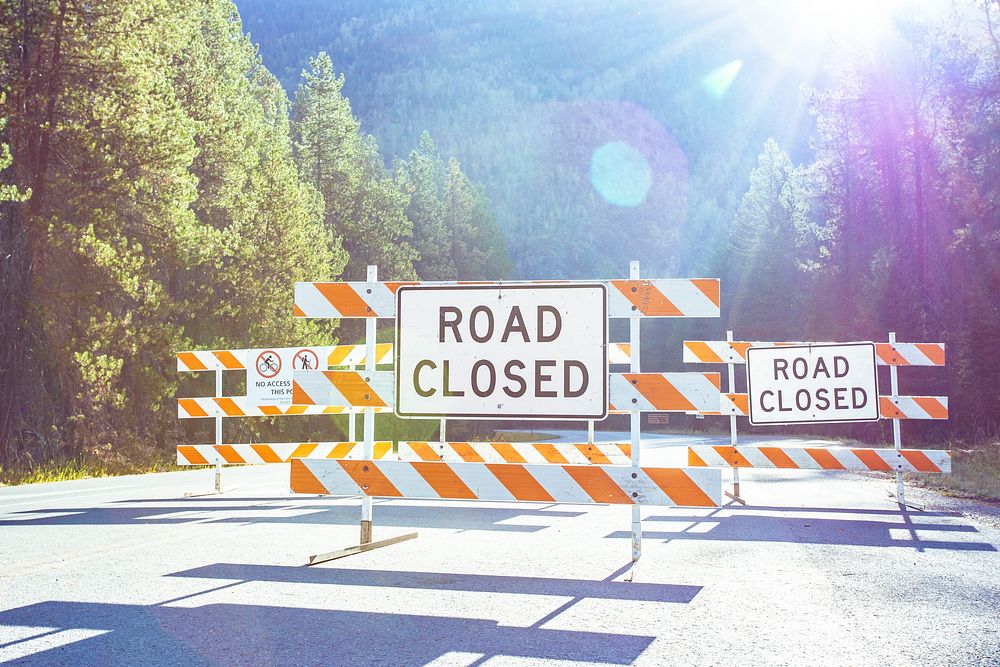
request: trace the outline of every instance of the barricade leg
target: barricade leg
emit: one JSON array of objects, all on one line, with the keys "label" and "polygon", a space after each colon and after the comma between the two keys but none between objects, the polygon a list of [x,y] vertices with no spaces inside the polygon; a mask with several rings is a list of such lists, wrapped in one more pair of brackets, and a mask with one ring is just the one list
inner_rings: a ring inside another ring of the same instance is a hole
[{"label": "barricade leg", "polygon": [[[923,507],[906,502],[905,495],[903,473],[897,469],[895,473],[896,490],[895,495],[897,502],[900,506],[908,506],[922,511]],[[892,399],[894,401],[898,400],[899,393],[898,386],[898,373],[896,365],[890,365],[890,380]],[[901,420],[897,418],[892,418],[893,432],[893,439],[894,449],[898,451],[901,449]],[[896,336],[895,332],[889,332],[889,343],[894,346],[896,342]]]},{"label": "barricade leg", "polygon": [[[740,486],[740,475],[738,467],[733,467],[733,493],[723,492],[727,497],[745,506],[747,502],[741,497]],[[735,448],[738,446],[737,430],[737,423],[735,415],[730,415],[730,445]],[[729,392],[736,392],[735,379],[734,364],[727,362],[728,380],[727,388]],[[733,342],[733,333],[731,330],[727,332],[727,341]]]},{"label": "barricade leg", "polygon": [[[632,564],[624,579],[629,582],[633,581],[641,558],[642,542],[641,509],[639,505],[631,505],[631,558]],[[640,373],[640,317],[629,318],[630,328],[629,342],[630,346],[630,373]],[[631,458],[632,466],[640,466],[641,418],[641,412],[630,412]],[[639,279],[640,269],[638,261],[631,261],[630,266],[630,279]]]}]

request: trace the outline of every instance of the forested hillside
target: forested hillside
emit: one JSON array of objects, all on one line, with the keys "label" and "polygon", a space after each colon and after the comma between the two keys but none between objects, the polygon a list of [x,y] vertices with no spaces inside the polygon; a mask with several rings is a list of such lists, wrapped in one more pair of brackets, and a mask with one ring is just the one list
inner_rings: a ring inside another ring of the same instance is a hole
[{"label": "forested hillside", "polygon": [[[902,392],[951,396],[950,421],[906,425],[924,439],[996,437],[1000,412],[1000,26],[998,0],[903,0],[887,3],[598,0],[526,2],[247,0],[0,0],[0,467],[82,455],[122,459],[170,450],[181,436],[173,400],[179,384],[173,369],[176,350],[333,342],[351,329],[292,319],[290,300],[295,280],[362,279],[366,264],[377,263],[386,279],[606,278],[624,276],[628,260],[640,259],[646,276],[721,277],[723,320],[650,323],[643,328],[643,361],[647,369],[678,369],[683,337],[721,337],[728,326],[742,339],[884,340],[891,329],[904,341],[947,343],[948,369],[913,369],[904,375]],[[884,423],[853,432],[868,439],[885,438]]]}]

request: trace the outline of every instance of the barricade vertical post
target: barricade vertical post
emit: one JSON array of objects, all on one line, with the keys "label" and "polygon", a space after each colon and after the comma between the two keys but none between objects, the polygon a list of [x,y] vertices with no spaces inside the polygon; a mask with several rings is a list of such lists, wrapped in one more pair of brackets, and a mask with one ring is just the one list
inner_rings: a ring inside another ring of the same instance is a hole
[{"label": "barricade vertical post", "polygon": [[587,443],[592,445],[595,441],[595,422],[591,419],[588,423],[588,432]]},{"label": "barricade vertical post", "polygon": [[[366,326],[365,343],[366,347],[365,358],[365,371],[375,371],[376,318],[370,317],[365,320]],[[364,436],[363,455],[365,460],[373,460],[374,446],[374,422],[375,414],[373,408],[364,408]],[[372,527],[372,497],[366,494],[362,496],[361,531],[360,543],[363,545],[371,543]],[[372,284],[377,280],[377,266],[370,264],[367,268],[367,281]]]},{"label": "barricade vertical post", "polygon": [[[740,491],[740,475],[738,467],[733,467],[733,499],[742,503]],[[728,379],[727,387],[729,392],[736,393],[735,380],[735,365],[731,363],[727,363]],[[737,419],[735,415],[730,415],[730,445],[735,448],[737,445]],[[727,330],[727,341],[731,343],[734,339],[732,330]]]},{"label": "barricade vertical post", "polygon": [[441,417],[439,425],[439,442],[446,442],[446,419]]},{"label": "barricade vertical post", "polygon": [[[640,373],[640,317],[631,317],[629,341],[630,345],[630,373]],[[641,412],[633,410],[630,414],[631,455],[631,465],[636,467],[640,466],[640,444]],[[641,507],[637,504],[631,506],[632,520],[632,562],[637,563],[641,555],[642,536],[641,515]],[[637,280],[640,276],[640,266],[639,261],[631,261],[630,266],[630,279]]]},{"label": "barricade vertical post", "polygon": [[348,409],[348,440],[352,442],[356,442],[356,415]]},{"label": "barricade vertical post", "polygon": [[[216,493],[221,493],[221,473],[222,467],[220,454],[216,450],[215,467],[215,474],[214,485]],[[215,370],[215,397],[223,397],[223,369],[220,367]],[[216,447],[222,446],[223,424],[223,420],[221,416],[215,417],[215,443]]]},{"label": "barricade vertical post", "polygon": [[[898,372],[896,364],[889,365],[890,373],[890,387],[893,402],[898,401],[899,392],[898,387]],[[897,469],[895,473],[896,479],[896,493],[898,504],[905,504],[903,476],[903,472]],[[901,421],[897,418],[892,418],[893,432],[893,438],[894,450],[901,450]],[[896,332],[889,332],[889,342],[891,346],[895,347],[896,339]]]}]

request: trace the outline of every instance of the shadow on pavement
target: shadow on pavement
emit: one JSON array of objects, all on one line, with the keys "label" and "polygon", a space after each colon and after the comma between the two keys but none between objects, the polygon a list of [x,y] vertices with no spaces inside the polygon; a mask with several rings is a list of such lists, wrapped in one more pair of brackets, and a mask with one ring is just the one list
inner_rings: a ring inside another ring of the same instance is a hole
[{"label": "shadow on pavement", "polygon": [[[0,520],[0,526],[144,525],[171,525],[198,522],[253,524],[357,525],[359,518],[359,504],[335,505],[320,500],[312,502],[302,500],[263,504],[237,505],[240,499],[226,500],[227,504],[215,498],[215,506],[204,501],[185,508],[186,501],[176,501],[170,506],[143,505],[139,507],[65,507],[15,512]],[[378,527],[432,528],[530,533],[546,529],[547,525],[506,523],[522,517],[559,518],[574,518],[583,515],[584,511],[541,510],[531,506],[487,507],[462,507],[441,503],[433,506],[393,504],[377,504]]]},{"label": "shadow on pavement", "polygon": [[690,603],[701,589],[701,586],[646,583],[629,583],[621,581],[504,576],[432,572],[385,571],[332,567],[302,567],[220,563],[175,573],[167,576],[226,580],[347,585],[373,587],[562,596],[560,597]]},{"label": "shadow on pavement", "polygon": [[[967,540],[952,540],[926,537],[928,533],[949,533],[953,535],[971,537],[980,533],[975,526],[953,522],[927,521],[931,517],[952,516],[946,513],[911,512],[904,510],[846,510],[838,509],[754,507],[740,508],[730,506],[722,510],[685,516],[682,512],[669,515],[644,516],[644,521],[676,524],[676,530],[643,530],[643,537],[647,539],[721,541],[769,542],[880,547],[909,547],[918,549],[940,549],[960,551],[998,551],[992,543]],[[828,511],[834,513],[844,512],[855,516],[840,518],[817,518],[813,516],[793,516],[797,511],[812,514]],[[630,538],[629,531],[614,531],[605,538]],[[876,519],[857,518],[866,514],[876,514]],[[755,514],[756,511],[768,511],[767,515]],[[787,514],[775,516],[779,511]]]}]

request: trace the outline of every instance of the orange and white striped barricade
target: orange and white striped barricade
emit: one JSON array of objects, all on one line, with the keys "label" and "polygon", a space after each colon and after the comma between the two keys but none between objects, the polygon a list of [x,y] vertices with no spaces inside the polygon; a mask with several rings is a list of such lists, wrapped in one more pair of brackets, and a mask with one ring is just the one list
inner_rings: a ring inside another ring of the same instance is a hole
[{"label": "orange and white striped barricade", "polygon": [[[890,332],[888,343],[875,343],[875,360],[877,365],[888,367],[890,376],[890,395],[879,395],[879,417],[893,421],[894,451],[902,451],[901,436],[901,420],[920,419],[942,420],[948,418],[948,398],[940,396],[900,396],[898,389],[898,368],[902,366],[922,366],[943,367],[946,362],[945,344],[941,343],[897,343],[895,332]],[[727,341],[683,341],[683,362],[691,363],[727,364],[729,373],[728,391],[721,394],[719,413],[705,413],[730,416],[732,448],[737,446],[736,416],[749,416],[748,394],[735,392],[734,377],[734,366],[746,364],[748,349],[755,347],[777,347],[811,345],[823,345],[823,343],[734,341],[730,330],[727,334]],[[905,504],[902,472],[910,470],[904,467],[896,468],[896,497],[901,504]],[[734,467],[734,496],[739,497],[738,478],[739,467]],[[950,468],[940,472],[950,472]]]},{"label": "orange and white striped barricade", "polygon": [[[221,466],[230,462],[225,456],[200,457],[196,455],[189,459],[182,451],[193,453],[192,447],[238,448],[224,450],[235,463],[242,463],[232,454],[244,445],[227,445],[222,442],[222,419],[230,417],[262,417],[346,414],[349,419],[349,440],[355,441],[353,413],[362,410],[348,406],[327,406],[259,405],[247,396],[225,397],[222,391],[223,371],[247,371],[252,349],[216,350],[185,351],[176,353],[177,371],[188,373],[214,372],[216,381],[216,395],[212,397],[194,397],[178,399],[178,417],[183,418],[215,418],[216,434],[214,445],[182,445],[177,448],[178,465],[207,465],[193,462],[205,458],[215,466],[215,493],[221,492]],[[365,363],[365,345],[337,345],[333,346],[309,346],[309,350],[317,352],[317,361],[328,367],[349,367]],[[392,344],[377,344],[374,357],[377,364],[392,363]],[[296,443],[284,443],[276,446],[286,448]]]},{"label": "orange and white striped barricade", "polygon": [[[343,442],[277,443],[264,443],[181,445],[177,447],[177,465],[184,466],[188,465],[243,464],[247,465],[277,463],[286,463],[295,458],[340,459],[361,459],[363,447],[361,442]],[[393,455],[392,441],[377,441],[374,448],[374,459],[383,459]]]},{"label": "orange and white striped barricade", "polygon": [[715,467],[855,471],[862,471],[934,473],[951,473],[951,452],[943,450],[889,449],[841,447],[807,447],[778,445],[770,446],[759,445],[734,447],[730,446],[694,445],[688,447],[688,465],[694,467]]},{"label": "orange and white striped barricade", "polygon": [[[606,311],[601,317],[628,318],[630,322],[630,340],[607,346],[607,360],[613,364],[629,364],[629,374],[611,374],[607,388],[609,410],[631,413],[632,439],[630,446],[630,462],[633,468],[639,468],[640,414],[645,411],[674,411],[683,412],[717,410],[719,399],[719,376],[713,373],[639,373],[639,321],[649,317],[720,317],[720,289],[718,279],[676,279],[640,280],[638,262],[632,262],[627,280],[586,281],[588,285],[599,283],[606,289]],[[366,345],[374,346],[376,319],[396,319],[397,295],[403,286],[464,285],[511,287],[530,285],[563,284],[576,281],[538,281],[523,283],[444,283],[378,282],[376,269],[371,266],[366,282],[322,283],[296,283],[294,316],[306,318],[361,318],[366,320]],[[367,365],[360,381],[326,373],[295,372],[293,398],[295,404],[318,406],[346,402],[359,405],[359,396],[365,396],[366,434],[373,431],[374,408],[395,408],[395,392],[384,390],[396,379],[390,375],[379,376],[373,365]],[[632,507],[633,561],[637,561],[641,552],[641,518],[637,507]],[[362,507],[362,547],[370,540],[371,516],[370,496],[365,496]],[[445,441],[443,419],[439,440]],[[593,440],[593,425],[589,423],[589,440]]]},{"label": "orange and white striped barricade", "polygon": [[294,493],[341,495],[363,494],[374,497],[425,499],[537,502],[556,503],[651,505],[675,507],[719,507],[721,503],[721,470],[710,468],[651,468],[619,466],[401,461],[294,459],[291,468],[291,488]]},{"label": "orange and white striped barricade", "polygon": [[544,463],[578,465],[594,464],[601,465],[628,465],[631,458],[631,445],[626,443],[523,443],[481,442],[434,442],[400,441],[398,445],[399,460],[410,461],[443,461],[447,462],[540,464]]},{"label": "orange and white striped barricade", "polygon": [[[662,279],[650,280],[628,279],[630,280],[588,281],[602,283],[608,286],[608,315],[614,318],[649,317],[694,317],[717,318],[720,314],[720,289],[718,279]],[[408,285],[494,284],[487,282],[433,282],[363,282],[296,282],[294,316],[305,318],[395,318],[395,294],[400,287]],[[568,281],[512,281],[495,284],[507,286],[522,284],[550,284]]]}]

